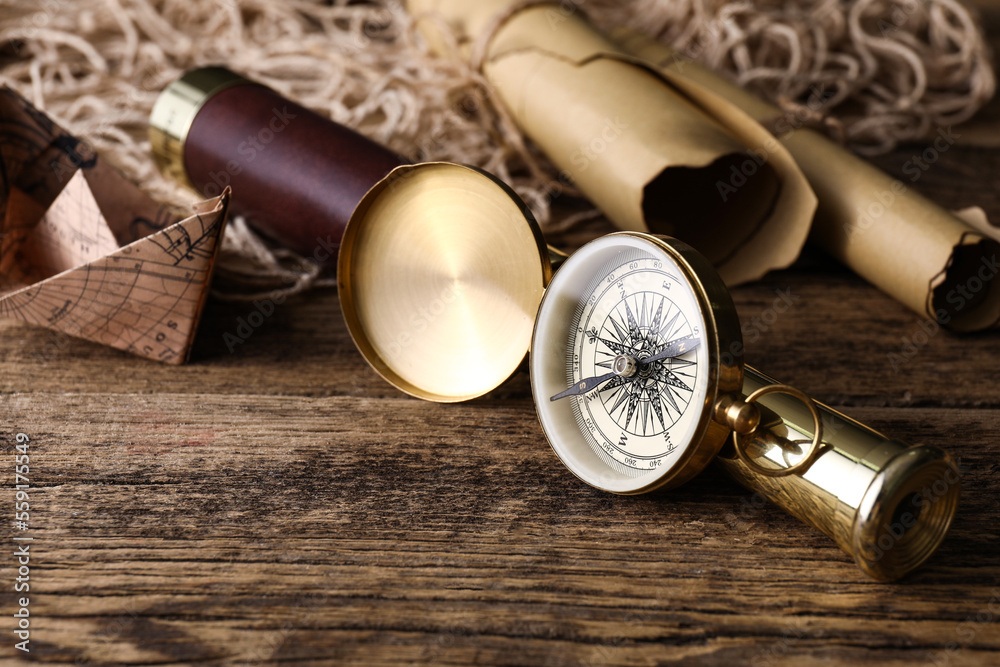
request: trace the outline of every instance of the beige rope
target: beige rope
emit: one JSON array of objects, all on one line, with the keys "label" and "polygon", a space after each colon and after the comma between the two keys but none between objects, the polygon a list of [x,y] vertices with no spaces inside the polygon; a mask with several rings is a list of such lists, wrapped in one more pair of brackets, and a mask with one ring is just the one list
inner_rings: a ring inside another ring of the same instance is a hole
[{"label": "beige rope", "polygon": [[[510,184],[527,201],[546,232],[553,235],[567,229],[566,221],[553,221],[550,209],[554,197],[567,190],[554,166],[523,138],[474,67],[462,59],[431,57],[414,29],[413,20],[398,2],[348,4],[347,0],[222,0],[193,2],[189,0],[0,0],[0,79],[21,92],[91,146],[157,200],[183,207],[199,198],[156,172],[145,133],[149,110],[161,89],[190,67],[222,63],[416,160],[453,160],[485,168]],[[624,23],[665,40],[676,49],[723,72],[768,99],[795,106],[822,91],[817,123],[841,126],[846,142],[857,151],[878,152],[968,118],[993,94],[994,82],[986,47],[969,11],[954,0],[759,0],[755,3],[702,0],[582,0],[559,7],[585,6],[590,18],[605,29]],[[275,290],[303,290],[320,278],[313,264],[261,244],[243,224],[234,221],[226,235],[217,275],[233,286],[227,298],[258,298]]]},{"label": "beige rope", "polygon": [[226,242],[221,250],[212,287],[212,295],[226,301],[251,301],[287,297],[315,287],[337,285],[333,277],[323,277],[320,265],[286,249],[274,249],[265,244],[248,226],[243,216],[235,216],[230,219],[226,232]]},{"label": "beige rope", "polygon": [[799,103],[784,97],[780,97],[775,101],[782,113],[773,117],[760,120],[760,124],[773,135],[779,136],[792,130],[787,122],[788,118],[794,116],[802,127],[823,131],[831,138],[842,145],[846,142],[846,132],[842,123],[837,119],[819,111],[807,105]]},{"label": "beige rope", "polygon": [[968,119],[994,94],[995,81],[986,44],[969,9],[954,0],[843,0],[728,2],[724,0],[640,0],[623,4],[612,0],[588,0],[587,13],[599,23],[626,24],[669,43],[675,49],[729,75],[735,81],[774,102],[784,99],[786,104],[803,104],[821,90],[823,103],[816,111],[824,118],[836,118],[848,145],[862,154],[875,154],[891,150],[897,143],[922,139],[939,127],[947,127]]}]

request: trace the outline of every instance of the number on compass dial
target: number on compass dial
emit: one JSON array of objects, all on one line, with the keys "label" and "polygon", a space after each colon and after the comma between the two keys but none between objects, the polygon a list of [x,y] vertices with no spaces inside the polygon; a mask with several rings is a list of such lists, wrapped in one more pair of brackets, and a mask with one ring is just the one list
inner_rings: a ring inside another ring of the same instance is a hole
[{"label": "number on compass dial", "polygon": [[[689,294],[655,257],[635,257],[606,273],[579,307],[569,343],[569,378],[576,387],[588,379],[600,381],[591,389],[591,381],[581,386],[587,391],[572,397],[573,411],[593,449],[613,468],[633,475],[659,467],[689,435],[692,418],[684,419],[697,392],[702,318]],[[700,413],[700,404],[689,412]]]}]

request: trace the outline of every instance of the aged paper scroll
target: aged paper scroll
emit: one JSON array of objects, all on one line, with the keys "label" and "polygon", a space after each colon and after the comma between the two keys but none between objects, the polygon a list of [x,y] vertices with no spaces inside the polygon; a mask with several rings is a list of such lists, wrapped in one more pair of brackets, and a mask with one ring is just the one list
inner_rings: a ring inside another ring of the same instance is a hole
[{"label": "aged paper scroll", "polygon": [[578,13],[555,12],[552,6],[524,6],[497,18],[513,4],[508,0],[410,0],[407,7],[416,15],[423,33],[436,51],[448,53],[448,41],[440,32],[441,19],[467,41],[464,56],[473,58],[521,128],[616,225],[624,229],[670,234],[690,243],[709,258],[729,285],[752,280],[795,261],[805,241],[817,202],[807,182],[783,146],[747,114],[717,96],[682,85],[631,56],[595,30]]},{"label": "aged paper scroll", "polygon": [[[995,326],[1000,319],[1000,290],[993,283],[1000,267],[1000,228],[990,224],[981,210],[971,208],[953,215],[927,199],[899,179],[895,179],[806,126],[797,111],[784,112],[647,37],[624,31],[613,36],[629,51],[694,86],[723,96],[758,120],[772,125],[781,143],[793,155],[819,196],[819,208],[811,239],[877,287],[915,311],[957,331],[973,331]],[[946,150],[951,144],[948,128],[942,128],[931,141],[936,150]]]}]

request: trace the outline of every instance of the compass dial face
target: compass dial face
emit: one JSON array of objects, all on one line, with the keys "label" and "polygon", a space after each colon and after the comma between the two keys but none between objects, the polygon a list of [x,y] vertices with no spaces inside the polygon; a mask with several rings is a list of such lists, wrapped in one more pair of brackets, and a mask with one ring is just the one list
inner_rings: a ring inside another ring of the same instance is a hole
[{"label": "compass dial face", "polygon": [[707,339],[704,299],[689,277],[691,271],[651,238],[644,235],[615,234],[596,240],[573,255],[556,274],[544,298],[537,318],[531,365],[533,390],[541,424],[558,456],[580,477],[599,488],[625,493],[642,491],[673,475],[686,461],[689,448],[697,445],[706,425],[710,388],[713,341]]},{"label": "compass dial face", "polygon": [[661,259],[635,251],[625,253],[603,272],[586,301],[582,302],[569,333],[567,352],[567,385],[574,385],[582,380],[607,374],[622,355],[635,361],[636,367],[632,375],[617,375],[584,394],[568,398],[575,416],[586,428],[585,435],[609,463],[625,472],[644,472],[662,465],[686,435],[684,427],[691,421],[682,419],[696,394],[699,376],[698,349],[650,362],[645,362],[675,341],[688,340],[697,341],[702,333],[698,313],[684,312],[689,300],[675,293],[683,290],[678,277]]}]

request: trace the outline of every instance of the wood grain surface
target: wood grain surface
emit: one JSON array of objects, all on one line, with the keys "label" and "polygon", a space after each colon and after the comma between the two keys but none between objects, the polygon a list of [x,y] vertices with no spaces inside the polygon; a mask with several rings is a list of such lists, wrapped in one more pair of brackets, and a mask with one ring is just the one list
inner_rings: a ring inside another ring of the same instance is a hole
[{"label": "wood grain surface", "polygon": [[[2,514],[14,514],[14,434],[30,435],[30,529],[21,532],[4,520],[0,553],[0,662],[28,659],[56,664],[671,665],[1000,665],[1000,384],[1000,332],[957,336],[942,331],[926,333],[921,319],[819,253],[809,252],[795,267],[733,291],[742,320],[764,325],[746,339],[748,363],[901,440],[939,445],[958,457],[964,477],[960,511],[944,545],[922,569],[896,585],[871,582],[831,540],[745,491],[714,468],[678,490],[624,498],[593,490],[568,474],[550,450],[538,426],[524,373],[481,400],[442,406],[404,397],[371,372],[351,344],[334,290],[318,290],[282,303],[238,346],[225,342],[255,306],[209,302],[191,364],[172,368],[18,323],[0,322],[0,441],[3,447]],[[978,204],[1000,221],[1000,149],[986,145],[1000,127],[995,106],[967,128],[968,138],[942,156],[915,186],[949,208]],[[30,536],[30,593],[14,593],[16,536]],[[30,596],[30,655],[14,649],[17,598]],[[892,174],[925,147],[913,144],[877,161]],[[781,289],[799,300],[778,318],[763,317]],[[565,246],[611,228],[597,222]],[[921,343],[899,364],[904,341]]]}]

